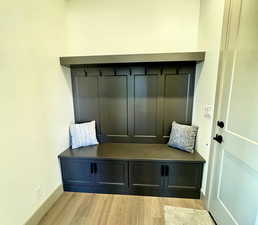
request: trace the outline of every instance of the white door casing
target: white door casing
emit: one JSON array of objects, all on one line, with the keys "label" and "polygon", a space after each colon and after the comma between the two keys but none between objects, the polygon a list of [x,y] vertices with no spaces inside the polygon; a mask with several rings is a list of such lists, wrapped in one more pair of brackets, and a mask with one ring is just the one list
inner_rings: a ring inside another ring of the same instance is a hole
[{"label": "white door casing", "polygon": [[258,211],[258,0],[228,0],[226,3],[221,52],[219,74],[218,90],[216,104],[217,109],[215,121],[220,120],[225,122],[225,128],[219,128],[214,125],[214,134],[222,135],[224,140],[222,144],[214,143],[213,145],[211,157],[209,193],[208,207],[215,219],[219,225],[257,225],[258,221],[257,217]]}]

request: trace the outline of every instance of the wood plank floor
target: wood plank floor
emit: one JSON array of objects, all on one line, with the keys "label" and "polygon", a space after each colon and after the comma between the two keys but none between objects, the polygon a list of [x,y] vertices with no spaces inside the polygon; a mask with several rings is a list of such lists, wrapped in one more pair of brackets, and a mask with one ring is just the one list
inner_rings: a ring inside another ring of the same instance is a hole
[{"label": "wood plank floor", "polygon": [[203,209],[202,200],[187,199],[169,198],[151,197],[139,196],[117,195],[97,194],[77,193],[65,192],[44,217],[41,221],[39,225],[165,225],[164,218],[164,213],[163,209],[165,205],[198,209]]}]

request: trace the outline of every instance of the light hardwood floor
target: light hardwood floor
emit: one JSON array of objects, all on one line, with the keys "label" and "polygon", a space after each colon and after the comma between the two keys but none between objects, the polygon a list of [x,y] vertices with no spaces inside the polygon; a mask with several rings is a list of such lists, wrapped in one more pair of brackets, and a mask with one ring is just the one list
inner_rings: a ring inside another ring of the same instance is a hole
[{"label": "light hardwood floor", "polygon": [[163,209],[165,205],[180,207],[199,209],[203,209],[202,200],[184,199],[137,196],[119,195],[96,194],[78,193],[71,193],[65,192],[44,217],[41,221],[39,225],[165,225],[164,218],[164,211]]}]

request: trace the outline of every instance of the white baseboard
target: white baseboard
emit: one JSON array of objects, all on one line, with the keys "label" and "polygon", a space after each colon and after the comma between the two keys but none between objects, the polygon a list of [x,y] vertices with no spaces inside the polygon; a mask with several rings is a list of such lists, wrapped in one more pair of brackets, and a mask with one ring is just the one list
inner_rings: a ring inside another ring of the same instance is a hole
[{"label": "white baseboard", "polygon": [[207,199],[206,196],[202,191],[201,193],[201,197],[200,198],[203,202],[204,207],[207,211],[207,205],[208,207],[207,203]]},{"label": "white baseboard", "polygon": [[53,205],[56,201],[62,194],[63,193],[63,189],[62,185],[61,185],[57,187],[57,188],[40,207],[36,211],[28,220],[24,225],[38,225],[38,224],[43,217]]}]

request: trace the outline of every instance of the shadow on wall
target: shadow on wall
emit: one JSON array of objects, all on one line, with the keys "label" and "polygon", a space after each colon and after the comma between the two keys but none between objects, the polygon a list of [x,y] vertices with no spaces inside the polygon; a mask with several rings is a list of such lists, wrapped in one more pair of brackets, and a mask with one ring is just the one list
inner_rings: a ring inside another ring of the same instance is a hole
[{"label": "shadow on wall", "polygon": [[[71,76],[71,72],[70,68],[63,66],[61,66],[62,74],[63,74],[66,81],[67,86],[69,89],[71,93],[71,97],[72,95],[72,91]],[[65,1],[69,1],[71,0],[67,0]]]}]

